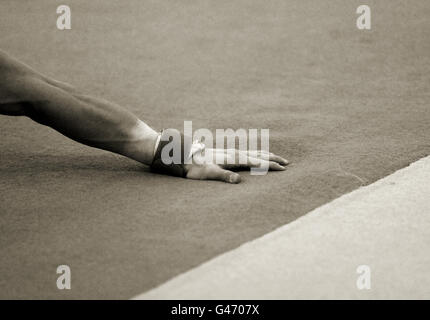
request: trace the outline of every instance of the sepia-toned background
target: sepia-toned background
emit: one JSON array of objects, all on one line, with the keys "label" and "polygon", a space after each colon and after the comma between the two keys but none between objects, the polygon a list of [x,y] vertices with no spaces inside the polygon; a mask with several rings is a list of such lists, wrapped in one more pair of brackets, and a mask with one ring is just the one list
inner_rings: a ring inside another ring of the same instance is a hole
[{"label": "sepia-toned background", "polygon": [[[291,222],[315,208],[359,187],[373,182],[430,153],[430,2],[424,0],[398,1],[365,1],[372,8],[372,30],[357,30],[356,24],[358,1],[308,0],[163,1],[65,0],[1,0],[0,5],[0,48],[48,75],[70,83],[87,92],[121,104],[156,129],[169,127],[182,128],[184,120],[193,120],[193,128],[269,128],[271,150],[289,159],[291,164],[285,172],[256,176],[243,172],[243,182],[238,185],[187,180],[150,173],[144,166],[123,157],[77,144],[54,131],[24,118],[0,117],[0,298],[128,298],[152,288],[216,256]],[[72,290],[59,291],[56,286],[56,267],[61,264],[69,265],[72,273]],[[56,7],[61,4],[69,4],[72,14],[72,29],[61,31],[56,28]]]}]

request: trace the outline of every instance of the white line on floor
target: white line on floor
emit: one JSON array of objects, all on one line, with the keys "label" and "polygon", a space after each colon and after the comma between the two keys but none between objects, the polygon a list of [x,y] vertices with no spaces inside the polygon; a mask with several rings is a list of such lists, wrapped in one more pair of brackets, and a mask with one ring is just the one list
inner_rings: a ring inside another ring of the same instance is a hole
[{"label": "white line on floor", "polygon": [[[430,156],[412,164],[379,181],[350,193],[314,210],[295,221],[229,252],[221,255],[145,293],[138,295],[133,299],[430,299]],[[370,272],[356,273],[359,265],[368,266]],[[360,287],[370,285],[370,289],[357,289],[357,279]]]}]

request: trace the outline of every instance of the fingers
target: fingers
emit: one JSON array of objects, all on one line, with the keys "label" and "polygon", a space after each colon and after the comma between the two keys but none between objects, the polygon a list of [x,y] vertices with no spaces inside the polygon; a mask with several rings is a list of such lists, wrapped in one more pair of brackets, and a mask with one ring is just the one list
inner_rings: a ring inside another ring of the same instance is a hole
[{"label": "fingers", "polygon": [[216,166],[212,166],[207,169],[207,174],[206,179],[223,181],[229,183],[236,184],[241,182],[241,178],[240,175],[234,172],[227,170],[220,168],[222,167]]},{"label": "fingers", "polygon": [[229,170],[235,170],[255,168],[259,171],[263,172],[272,171],[282,171],[286,170],[287,160],[277,155],[263,150],[245,151],[234,149],[206,149],[204,153],[193,155],[193,163],[189,167],[190,169],[187,174],[187,178],[205,180],[215,180],[224,181],[230,183],[240,183],[240,175]]},{"label": "fingers", "polygon": [[284,166],[289,164],[288,160],[277,155],[264,150],[258,150],[260,151],[255,150],[251,151],[246,151],[249,157],[256,158],[260,158],[262,159],[276,162]]},{"label": "fingers", "polygon": [[277,162],[273,161],[269,161],[269,170],[276,171],[282,171],[286,170],[286,167],[282,165]]},{"label": "fingers", "polygon": [[284,166],[288,165],[289,163],[287,159],[286,161],[286,159],[274,154],[270,154],[269,159],[270,161],[274,161]]},{"label": "fingers", "polygon": [[[288,164],[288,161],[280,157],[276,158],[272,157],[268,154],[264,156],[260,156],[256,155],[256,157],[246,156],[242,159],[236,159],[239,157],[236,157],[235,161],[231,161],[220,165],[223,169],[231,169],[252,168],[258,168],[265,169],[273,171],[282,171],[287,169],[284,164]],[[274,159],[276,160],[269,160]]]},{"label": "fingers", "polygon": [[187,174],[187,178],[191,179],[206,180],[216,180],[234,184],[240,183],[241,179],[240,175],[236,173],[222,168],[217,165],[213,164],[209,164],[202,166],[192,166],[189,170]]},{"label": "fingers", "polygon": [[[193,159],[197,161],[194,161],[199,164],[210,163],[215,163],[220,165],[225,168],[238,168],[243,167],[247,168],[251,167],[249,164],[249,159],[253,160],[258,159],[270,161],[275,162],[281,165],[281,166],[285,166],[289,164],[288,160],[275,154],[269,152],[264,150],[253,150],[249,151],[245,150],[229,149],[205,149],[204,155],[196,154]],[[273,164],[272,167],[279,168]]]}]

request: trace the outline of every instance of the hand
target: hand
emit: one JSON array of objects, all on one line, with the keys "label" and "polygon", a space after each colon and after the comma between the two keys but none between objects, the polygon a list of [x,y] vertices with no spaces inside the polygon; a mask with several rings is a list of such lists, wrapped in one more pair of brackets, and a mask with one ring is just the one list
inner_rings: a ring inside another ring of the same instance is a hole
[{"label": "hand", "polygon": [[193,155],[193,164],[185,164],[186,178],[202,180],[217,180],[235,184],[241,181],[240,175],[230,170],[248,169],[261,167],[274,171],[281,171],[285,170],[288,163],[286,159],[266,151],[245,151],[234,149],[213,149],[207,148],[201,153],[199,152]]}]

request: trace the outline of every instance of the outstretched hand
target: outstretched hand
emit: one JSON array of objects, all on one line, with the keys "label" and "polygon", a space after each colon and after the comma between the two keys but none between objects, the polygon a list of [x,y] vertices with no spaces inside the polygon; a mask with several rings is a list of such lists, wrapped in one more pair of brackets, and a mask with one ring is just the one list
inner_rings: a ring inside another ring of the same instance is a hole
[{"label": "outstretched hand", "polygon": [[230,170],[235,170],[257,168],[266,168],[273,171],[281,171],[285,170],[288,163],[286,159],[272,153],[265,151],[245,151],[234,149],[214,149],[206,148],[203,152],[194,154],[192,164],[185,164],[186,178],[201,180],[217,180],[235,184],[240,182],[241,178],[239,174]]}]

